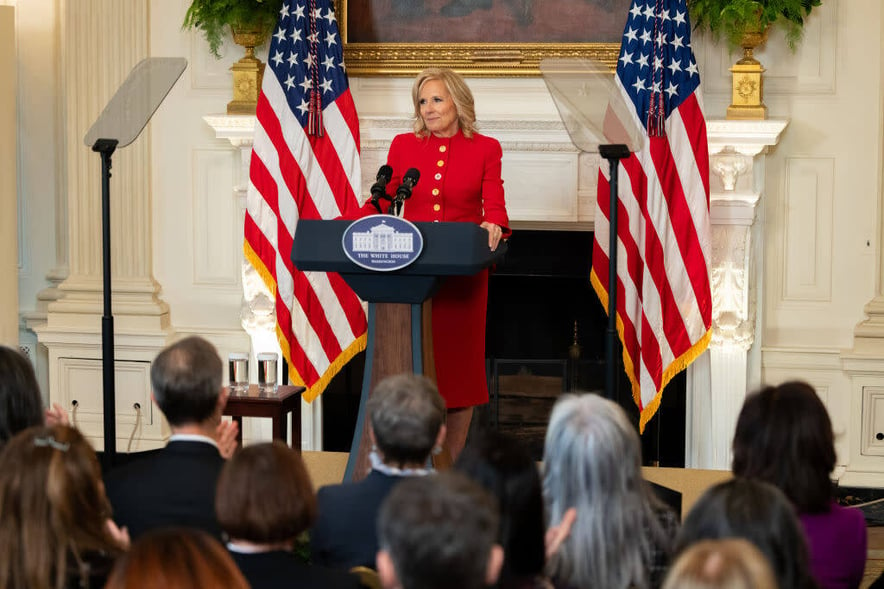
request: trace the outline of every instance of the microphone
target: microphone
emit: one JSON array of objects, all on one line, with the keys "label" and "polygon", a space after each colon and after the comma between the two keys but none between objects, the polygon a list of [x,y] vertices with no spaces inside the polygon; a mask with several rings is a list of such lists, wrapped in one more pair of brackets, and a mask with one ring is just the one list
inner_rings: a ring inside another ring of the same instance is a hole
[{"label": "microphone", "polygon": [[382,214],[382,211],[378,199],[383,198],[387,200],[391,200],[389,196],[386,193],[386,186],[392,176],[393,171],[391,166],[385,164],[379,168],[376,178],[376,183],[371,187],[370,191],[372,195],[370,203]]},{"label": "microphone", "polygon": [[402,183],[397,190],[396,195],[396,200],[402,201],[411,197],[413,187],[417,184],[420,177],[420,172],[414,168],[409,168],[404,176]]}]

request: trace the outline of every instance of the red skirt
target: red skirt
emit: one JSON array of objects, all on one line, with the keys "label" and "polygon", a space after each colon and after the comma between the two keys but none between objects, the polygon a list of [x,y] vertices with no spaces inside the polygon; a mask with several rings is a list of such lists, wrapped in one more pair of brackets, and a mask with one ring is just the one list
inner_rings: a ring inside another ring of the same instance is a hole
[{"label": "red skirt", "polygon": [[432,300],[433,351],[438,388],[448,408],[463,408],[487,403],[489,398],[487,385],[485,355],[485,338],[488,289],[488,271],[484,270],[473,276],[453,276],[446,279]]}]

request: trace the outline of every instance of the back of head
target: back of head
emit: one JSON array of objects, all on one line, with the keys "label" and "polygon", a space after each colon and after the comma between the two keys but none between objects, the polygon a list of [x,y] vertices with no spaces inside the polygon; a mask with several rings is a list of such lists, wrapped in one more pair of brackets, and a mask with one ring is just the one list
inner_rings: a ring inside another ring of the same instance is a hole
[{"label": "back of head", "polygon": [[424,376],[409,374],[401,374],[385,378],[377,384],[367,405],[375,440],[385,462],[394,465],[425,462],[429,457],[445,419],[445,404],[435,384]]},{"label": "back of head", "polygon": [[0,346],[0,448],[15,434],[29,427],[43,424],[43,409],[40,391],[33,368],[29,360],[17,350],[6,346]]},{"label": "back of head", "polygon": [[170,424],[174,426],[203,423],[213,415],[217,407],[223,373],[222,362],[214,346],[203,338],[196,336],[191,336],[166,347],[156,358],[151,367],[151,382],[154,398]]},{"label": "back of head", "polygon": [[775,387],[769,386],[747,397],[739,416],[733,442],[733,471],[736,476],[759,479],[777,486],[795,505],[800,512],[820,512],[828,510],[832,495],[830,475],[835,466],[836,458],[832,425],[826,408],[811,386],[804,382],[792,381]]},{"label": "back of head", "polygon": [[106,585],[106,589],[197,589],[205,587],[216,589],[248,589],[249,586],[225,548],[216,540],[203,531],[189,528],[162,528],[144,534],[132,546],[128,553],[119,558]]},{"label": "back of head", "polygon": [[40,426],[24,430],[12,438],[0,455],[0,551],[8,565],[0,568],[0,588],[27,586],[51,586],[66,575],[70,556],[76,561],[89,552],[116,554],[118,548],[105,527],[110,507],[103,490],[100,468],[94,450],[78,430],[66,426],[59,425],[50,427]]},{"label": "back of head", "polygon": [[302,532],[311,526],[316,516],[316,501],[310,479],[299,453],[278,439],[270,443],[250,445],[237,452],[225,465],[219,478],[216,497],[216,513],[221,526],[231,539],[248,541],[257,544],[276,544],[293,540]]},{"label": "back of head", "polygon": [[778,586],[799,589],[815,586],[809,574],[809,557],[803,531],[792,506],[783,494],[775,486],[756,480],[736,478],[711,487],[705,492],[693,507],[683,523],[676,544],[676,552],[680,553],[700,540],[735,537],[747,539],[763,553],[774,571]]},{"label": "back of head", "polygon": [[488,431],[481,434],[470,442],[458,458],[454,468],[478,483],[497,498],[500,512],[500,541],[505,551],[505,559],[501,575],[502,580],[512,576],[536,576],[542,574],[545,563],[544,537],[545,533],[543,500],[539,470],[527,449],[518,439],[498,432]]},{"label": "back of head", "polygon": [[751,543],[743,539],[731,538],[718,540],[705,540],[691,546],[672,564],[662,589],[777,589],[777,584],[771,567],[764,555]]},{"label": "back of head", "polygon": [[544,493],[551,523],[560,522],[568,508],[576,508],[578,518],[551,564],[551,573],[561,581],[578,587],[610,587],[645,586],[648,581],[652,546],[664,543],[663,532],[653,510],[655,502],[642,476],[640,444],[636,430],[617,404],[594,394],[563,395],[553,408],[545,440],[544,461]]},{"label": "back of head", "polygon": [[389,554],[401,587],[405,589],[477,589],[485,585],[488,562],[497,536],[498,522],[497,509],[493,498],[482,488],[462,475],[450,471],[441,474],[407,478],[395,486],[382,505],[378,521],[378,533],[381,550]]}]

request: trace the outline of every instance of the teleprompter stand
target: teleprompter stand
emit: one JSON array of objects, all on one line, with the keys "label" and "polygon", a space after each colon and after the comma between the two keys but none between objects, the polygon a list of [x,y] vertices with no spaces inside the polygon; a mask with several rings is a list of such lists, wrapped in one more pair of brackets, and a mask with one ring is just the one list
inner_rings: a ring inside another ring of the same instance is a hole
[{"label": "teleprompter stand", "polygon": [[102,346],[104,468],[108,470],[113,467],[116,459],[114,352],[114,328],[112,312],[110,204],[110,186],[112,155],[118,147],[126,147],[137,138],[188,64],[184,58],[148,58],[138,63],[114,95],[84,138],[84,144],[101,155],[102,169],[102,229],[103,285]]},{"label": "teleprompter stand", "polygon": [[617,354],[618,340],[616,329],[618,240],[618,173],[620,161],[642,147],[644,135],[616,85],[608,65],[585,59],[545,59],[539,64],[544,80],[555,103],[565,127],[574,145],[584,153],[599,153],[609,164],[610,203],[609,210],[609,255],[605,394],[608,399],[617,400],[616,388],[619,359]]}]

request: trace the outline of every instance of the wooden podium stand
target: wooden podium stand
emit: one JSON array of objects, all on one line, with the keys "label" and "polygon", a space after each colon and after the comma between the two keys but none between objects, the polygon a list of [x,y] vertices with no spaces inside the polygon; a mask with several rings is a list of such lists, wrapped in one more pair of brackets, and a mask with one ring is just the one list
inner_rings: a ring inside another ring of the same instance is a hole
[{"label": "wooden podium stand", "polygon": [[446,276],[475,274],[499,260],[506,253],[506,243],[502,242],[494,253],[488,249],[488,232],[474,223],[415,223],[424,239],[423,250],[415,262],[404,268],[390,272],[369,270],[356,265],[345,255],[342,245],[342,235],[352,222],[348,221],[332,221],[300,220],[296,231],[291,256],[294,266],[302,271],[338,272],[361,299],[368,302],[368,327],[365,369],[356,426],[344,480],[359,480],[368,473],[371,443],[368,436],[366,404],[376,384],[386,376],[406,372],[423,374],[435,380],[428,305],[422,304],[430,299]]}]

